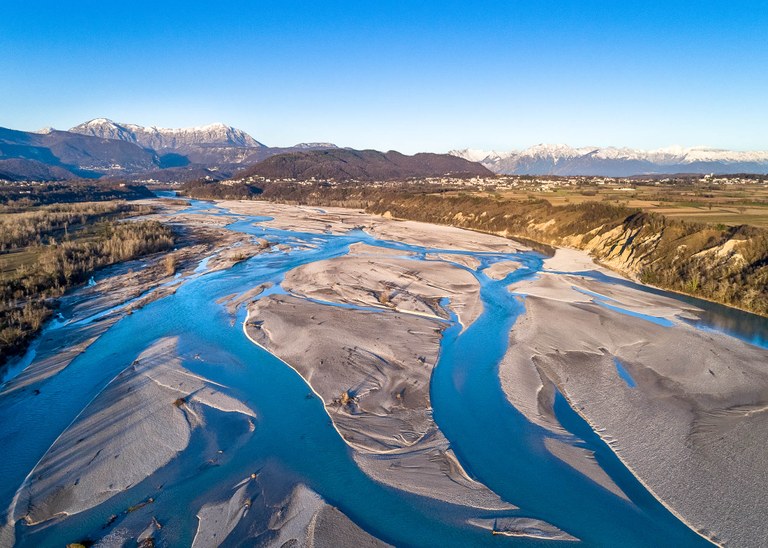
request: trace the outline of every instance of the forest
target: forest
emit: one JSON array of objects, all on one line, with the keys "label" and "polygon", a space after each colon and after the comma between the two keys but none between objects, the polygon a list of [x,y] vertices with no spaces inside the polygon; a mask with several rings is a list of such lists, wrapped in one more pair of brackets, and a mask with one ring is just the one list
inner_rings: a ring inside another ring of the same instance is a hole
[{"label": "forest", "polygon": [[44,204],[55,204],[80,202],[120,200],[131,200],[154,197],[153,193],[143,185],[133,185],[119,182],[112,184],[76,181],[60,182],[0,182],[0,214],[8,208],[15,209]]},{"label": "forest", "polygon": [[261,194],[262,190],[256,186],[242,182],[230,182],[222,183],[205,179],[200,179],[184,184],[181,191],[188,196],[193,198],[206,200],[223,199],[251,199]]},{"label": "forest", "polygon": [[55,308],[55,298],[60,296],[68,289],[84,282],[99,268],[172,248],[176,239],[170,228],[156,221],[131,221],[125,217],[151,213],[152,208],[119,202],[86,202],[25,207],[17,205],[5,208],[0,218],[0,364],[4,363],[9,357],[22,352]]}]

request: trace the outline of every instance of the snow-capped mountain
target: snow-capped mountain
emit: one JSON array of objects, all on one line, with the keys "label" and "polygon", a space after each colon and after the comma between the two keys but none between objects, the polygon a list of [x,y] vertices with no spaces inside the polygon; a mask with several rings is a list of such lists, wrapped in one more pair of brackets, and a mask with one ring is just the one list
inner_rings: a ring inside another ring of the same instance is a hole
[{"label": "snow-capped mountain", "polygon": [[448,153],[455,156],[461,157],[470,161],[482,163],[484,162],[493,163],[497,162],[505,158],[517,153],[517,151],[505,152],[498,152],[493,150],[471,149],[464,149],[460,150],[453,150]]},{"label": "snow-capped mountain", "polygon": [[498,152],[471,149],[453,150],[448,153],[473,161],[478,161],[496,173],[535,175],[574,175],[625,176],[649,174],[697,173],[768,173],[768,151],[733,151],[703,147],[687,148],[676,146],[650,150],[610,147],[586,147],[574,148],[567,145],[540,144],[521,151]]},{"label": "snow-capped mountain", "polygon": [[303,142],[295,145],[290,148],[301,150],[333,149],[338,148],[336,144],[325,142]]},{"label": "snow-capped mountain", "polygon": [[265,146],[243,131],[221,123],[217,123],[198,127],[174,129],[151,126],[145,127],[133,124],[117,123],[105,118],[98,118],[71,128],[69,131],[86,135],[96,136],[104,139],[123,140],[160,152],[168,150],[183,151],[190,148],[205,147],[220,147],[261,148]]},{"label": "snow-capped mountain", "polygon": [[115,122],[106,118],[97,118],[69,129],[73,133],[94,136],[104,139],[125,141],[156,152],[159,158],[160,167],[180,168],[191,164],[208,167],[249,165],[276,154],[298,150],[328,149],[337,147],[333,143],[315,142],[301,143],[292,147],[269,147],[258,141],[242,130],[220,123],[197,127],[174,129]]},{"label": "snow-capped mountain", "polygon": [[249,166],[274,155],[288,152],[338,148],[335,144],[324,142],[306,142],[290,147],[267,147],[242,130],[220,123],[197,127],[174,129],[115,122],[106,118],[96,118],[65,131],[46,128],[33,132],[24,132],[0,127],[0,178],[11,180],[62,179],[80,177],[95,178],[103,176],[130,178],[150,177],[156,180],[189,180],[214,172],[222,177],[230,176],[243,166]]}]

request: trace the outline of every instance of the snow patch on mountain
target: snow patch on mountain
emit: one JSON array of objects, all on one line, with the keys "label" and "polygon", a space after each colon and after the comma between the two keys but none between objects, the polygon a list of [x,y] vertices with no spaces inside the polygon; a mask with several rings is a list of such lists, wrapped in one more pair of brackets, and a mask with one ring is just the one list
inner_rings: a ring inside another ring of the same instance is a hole
[{"label": "snow patch on mountain", "polygon": [[333,143],[323,142],[305,142],[301,143],[298,143],[291,148],[300,149],[335,149],[339,147]]},{"label": "snow patch on mountain", "polygon": [[501,152],[472,149],[451,150],[449,154],[481,163],[496,173],[543,175],[590,175],[623,176],[646,174],[691,172],[696,173],[726,173],[743,172],[768,173],[768,151],[732,151],[702,146],[684,147],[677,145],[652,150],[612,147],[572,147],[562,144],[539,144],[520,151]]},{"label": "snow patch on mountain", "polygon": [[500,152],[493,150],[471,149],[461,149],[459,150],[453,150],[449,151],[449,154],[475,162],[493,162],[519,153],[518,151]]}]

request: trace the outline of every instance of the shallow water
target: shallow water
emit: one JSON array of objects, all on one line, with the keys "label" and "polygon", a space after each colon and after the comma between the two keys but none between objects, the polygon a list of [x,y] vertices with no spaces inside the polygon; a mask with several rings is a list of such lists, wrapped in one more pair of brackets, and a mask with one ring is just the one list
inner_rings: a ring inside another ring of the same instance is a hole
[{"label": "shallow water", "polygon": [[617,358],[614,358],[613,361],[617,371],[620,377],[625,383],[629,388],[634,388],[637,386],[635,381],[630,374],[623,365]]},{"label": "shallow water", "polygon": [[[121,319],[66,368],[46,382],[36,397],[0,398],[0,436],[6,455],[0,463],[0,507],[8,507],[17,488],[49,447],[96,395],[146,348],[163,337],[177,336],[185,367],[217,383],[257,412],[256,432],[250,437],[230,414],[212,412],[206,431],[196,430],[189,448],[150,478],[93,509],[42,527],[16,526],[20,546],[56,546],[98,533],[111,516],[148,497],[155,498],[152,512],[163,525],[162,535],[174,545],[188,545],[194,536],[201,501],[224,496],[232,485],[269,463],[297,482],[303,482],[373,535],[399,546],[513,544],[550,544],[540,540],[495,536],[465,523],[470,518],[521,516],[543,519],[591,545],[646,546],[660,542],[683,547],[708,544],[657,502],[559,394],[555,398],[555,415],[569,434],[557,435],[529,422],[503,397],[497,367],[507,348],[510,328],[525,309],[524,300],[505,289],[512,282],[534,275],[542,268],[542,256],[536,253],[476,253],[442,250],[378,240],[358,229],[340,236],[271,229],[257,224],[266,218],[235,215],[207,202],[193,202],[186,213],[223,214],[237,219],[228,228],[291,246],[289,251],[264,253],[224,271],[205,273],[205,264],[175,292]],[[218,299],[272,281],[276,293],[285,272],[302,264],[342,256],[357,242],[403,251],[411,261],[424,261],[427,253],[449,252],[474,256],[482,263],[477,272],[467,269],[480,281],[484,312],[464,331],[454,315],[443,335],[440,358],[432,377],[431,396],[435,419],[468,473],[521,510],[499,512],[472,510],[397,491],[373,481],[356,466],[351,451],[334,428],[323,405],[300,376],[280,360],[250,342],[243,333],[244,310],[240,310],[235,324]],[[543,443],[548,436],[593,451],[598,463],[630,499],[625,501],[551,455]],[[490,280],[480,270],[502,260],[514,260],[524,265],[501,281]],[[200,456],[211,443],[225,451],[214,465],[203,461]],[[708,328],[717,329],[717,322],[709,319]],[[717,318],[718,308],[707,313]]]},{"label": "shallow water", "polygon": [[[591,278],[604,283],[620,285],[648,293],[671,298],[700,309],[695,320],[680,319],[700,329],[723,333],[762,348],[768,348],[768,318],[762,317],[720,304],[677,293],[672,293],[653,287],[639,284],[630,280],[607,275],[598,271],[584,271],[570,274]],[[599,296],[602,300],[611,301],[603,296]]]}]

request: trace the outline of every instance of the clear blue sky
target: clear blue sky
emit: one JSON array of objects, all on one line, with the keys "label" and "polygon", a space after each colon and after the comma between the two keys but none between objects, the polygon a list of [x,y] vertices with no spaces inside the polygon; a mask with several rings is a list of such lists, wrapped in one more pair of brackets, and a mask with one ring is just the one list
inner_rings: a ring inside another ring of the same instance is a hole
[{"label": "clear blue sky", "polygon": [[63,129],[94,117],[108,117],[118,121],[169,127],[197,125],[220,121],[242,128],[267,145],[281,146],[303,141],[329,141],[359,148],[442,151],[462,147],[511,149],[543,142],[581,145],[618,145],[649,148],[677,144],[743,149],[768,149],[768,3],[764,1],[578,1],[512,0],[493,2],[279,1],[172,2],[3,0],[0,17],[0,126],[31,130],[47,126]]}]

